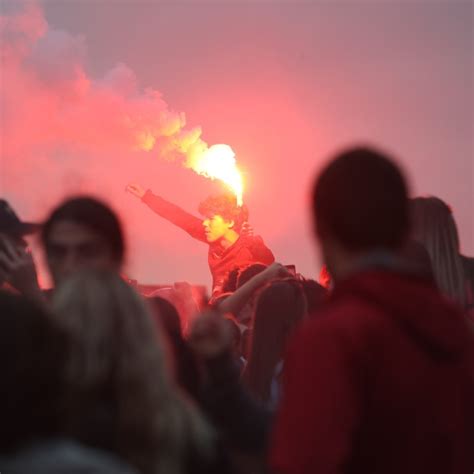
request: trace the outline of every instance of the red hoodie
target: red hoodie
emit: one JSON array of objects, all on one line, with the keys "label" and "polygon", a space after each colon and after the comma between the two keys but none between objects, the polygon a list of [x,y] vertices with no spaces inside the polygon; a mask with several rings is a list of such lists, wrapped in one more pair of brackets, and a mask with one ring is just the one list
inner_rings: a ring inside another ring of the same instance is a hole
[{"label": "red hoodie", "polygon": [[430,282],[389,272],[369,271],[355,275],[339,284],[324,308],[297,331],[290,344],[285,364],[283,396],[274,431],[271,448],[271,466],[277,473],[292,474],[412,474],[472,474],[474,470],[474,339],[461,313],[443,298]]},{"label": "red hoodie", "polygon": [[[253,263],[262,263],[268,265],[274,262],[274,257],[272,253],[265,245],[261,236],[240,236],[238,240],[231,246],[225,250],[218,242],[209,244],[208,260],[209,266],[213,279],[213,293],[220,292],[229,272],[235,268],[241,268]],[[150,207],[153,211],[159,215],[185,231],[192,237],[203,242],[208,243],[203,225],[203,221],[199,218],[190,214],[179,207],[154,194],[149,189],[141,200]]]}]

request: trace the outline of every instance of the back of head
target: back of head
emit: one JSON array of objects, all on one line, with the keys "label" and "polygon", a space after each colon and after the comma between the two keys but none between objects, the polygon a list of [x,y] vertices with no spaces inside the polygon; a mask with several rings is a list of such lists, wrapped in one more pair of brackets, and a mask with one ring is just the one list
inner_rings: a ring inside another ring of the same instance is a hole
[{"label": "back of head", "polygon": [[148,300],[151,304],[152,308],[152,312],[170,338],[174,340],[182,340],[182,333],[179,313],[173,304],[160,296],[153,296],[148,298]]},{"label": "back of head", "polygon": [[158,327],[164,330],[170,343],[174,359],[173,363],[178,383],[186,392],[192,396],[198,396],[200,385],[199,373],[196,360],[192,351],[183,337],[181,327],[180,318],[177,310],[174,305],[165,299],[158,296],[152,296],[147,299],[151,305],[153,314],[158,324]]},{"label": "back of head", "polygon": [[2,377],[0,395],[0,451],[4,453],[15,450],[37,439],[44,440],[58,434],[62,396],[62,387],[63,358],[67,345],[67,339],[42,308],[24,298],[4,292],[0,292],[0,360]]},{"label": "back of head", "polygon": [[240,232],[243,223],[247,221],[249,217],[248,209],[245,205],[241,206],[238,205],[235,195],[228,193],[208,197],[199,204],[199,213],[204,216],[209,217],[219,215],[228,222],[233,221],[234,225],[233,227],[236,232]]},{"label": "back of head", "polygon": [[[142,379],[135,381],[136,387],[128,393],[122,392],[121,396],[133,396],[139,385],[148,383],[144,372],[154,370],[157,386],[161,383],[166,390],[167,380],[164,354],[149,312],[141,298],[115,273],[103,271],[83,271],[69,278],[55,291],[53,305],[58,322],[71,337],[73,342],[68,364],[68,379],[72,389],[91,394],[107,392],[105,385],[112,382],[112,376],[116,377],[117,388],[120,392],[127,387],[119,385],[134,375],[135,370],[143,373]],[[148,391],[141,387],[144,396],[149,395]]]},{"label": "back of head", "polygon": [[44,247],[48,252],[50,234],[53,228],[58,222],[65,221],[69,221],[89,229],[102,238],[110,250],[113,257],[119,265],[123,264],[125,252],[125,240],[121,224],[116,214],[104,203],[94,198],[83,196],[69,199],[60,204],[51,214],[44,224],[42,230],[42,239]]},{"label": "back of head", "polygon": [[107,419],[113,428],[114,444],[118,450],[117,454],[144,472],[154,472],[157,466],[169,467],[169,473],[183,462],[185,440],[195,445],[198,450],[209,441],[208,429],[198,414],[185,401],[173,383],[167,363],[167,356],[163,342],[154,324],[148,308],[140,296],[115,273],[102,271],[78,273],[60,286],[54,297],[54,305],[58,319],[73,340],[68,366],[68,382],[74,403],[71,415],[71,428],[82,434],[86,423],[86,435],[94,436],[98,428],[91,418],[91,406],[105,404],[113,409]]},{"label": "back of head", "polygon": [[459,254],[459,238],[456,224],[450,208],[447,204],[437,197],[417,197],[411,201],[412,224],[413,228],[412,237],[425,247],[430,257],[433,271],[437,284],[443,292],[462,305],[466,303],[465,277],[461,258]]},{"label": "back of head", "polygon": [[236,288],[238,289],[250,280],[255,276],[264,271],[267,267],[267,265],[260,263],[254,263],[240,270],[237,280],[237,284]]},{"label": "back of head", "polygon": [[404,178],[399,169],[389,157],[375,150],[368,148],[353,148],[339,154],[322,170],[315,183],[313,190],[313,216],[317,232],[320,238],[327,236],[337,239],[346,249],[355,252],[364,252],[382,248],[396,251],[403,243],[409,229],[408,192]]},{"label": "back of head", "polygon": [[244,374],[244,382],[257,398],[264,402],[268,401],[272,377],[276,366],[283,356],[287,340],[296,325],[307,316],[307,304],[303,289],[298,281],[291,279],[273,282],[261,292],[257,302],[254,319],[251,349],[248,364]]}]

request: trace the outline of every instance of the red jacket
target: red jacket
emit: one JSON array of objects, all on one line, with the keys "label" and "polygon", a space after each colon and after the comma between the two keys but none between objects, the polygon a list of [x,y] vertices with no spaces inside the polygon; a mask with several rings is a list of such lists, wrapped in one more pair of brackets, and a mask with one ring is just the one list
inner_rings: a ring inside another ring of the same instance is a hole
[{"label": "red jacket", "polygon": [[444,300],[430,282],[389,272],[369,271],[354,276],[339,284],[323,309],[297,331],[290,344],[285,365],[282,403],[277,418],[271,446],[271,465],[276,472],[287,474],[470,474],[474,472],[474,381],[473,337],[460,311]]},{"label": "red jacket", "polygon": [[[229,272],[235,268],[241,268],[253,263],[262,263],[268,265],[274,262],[274,257],[272,253],[265,245],[261,236],[240,236],[238,240],[230,247],[225,249],[218,243],[209,244],[208,260],[209,266],[213,279],[213,292],[219,292]],[[208,243],[206,236],[204,227],[201,219],[190,214],[179,207],[154,194],[149,189],[142,199],[154,212],[184,230],[192,237],[205,243]]]}]

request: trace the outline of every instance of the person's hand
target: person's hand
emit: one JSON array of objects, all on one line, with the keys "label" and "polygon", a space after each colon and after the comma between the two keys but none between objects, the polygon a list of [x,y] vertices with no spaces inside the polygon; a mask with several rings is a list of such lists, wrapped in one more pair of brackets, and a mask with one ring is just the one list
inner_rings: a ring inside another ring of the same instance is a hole
[{"label": "person's hand", "polygon": [[144,188],[137,184],[131,184],[133,183],[126,185],[126,192],[128,192],[140,199],[142,199],[145,194],[146,190]]},{"label": "person's hand", "polygon": [[188,341],[190,346],[196,354],[198,356],[205,359],[210,359],[230,350],[232,345],[232,333],[230,325],[226,324],[221,314],[214,311],[209,311],[200,315],[192,324],[189,335]]},{"label": "person's hand", "polygon": [[23,294],[36,294],[40,291],[37,280],[36,268],[31,254],[25,249],[15,244],[7,236],[0,236],[0,281],[6,281],[13,287]]}]

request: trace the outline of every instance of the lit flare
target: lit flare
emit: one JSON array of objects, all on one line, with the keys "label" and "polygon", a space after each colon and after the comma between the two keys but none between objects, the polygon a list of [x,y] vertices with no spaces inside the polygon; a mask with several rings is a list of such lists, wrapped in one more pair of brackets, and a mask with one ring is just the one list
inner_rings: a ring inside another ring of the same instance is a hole
[{"label": "lit flare", "polygon": [[231,147],[225,144],[215,144],[205,150],[191,154],[188,158],[187,165],[197,173],[211,179],[218,179],[227,185],[235,195],[239,206],[243,205],[243,181],[242,176],[237,166],[235,154]]}]

